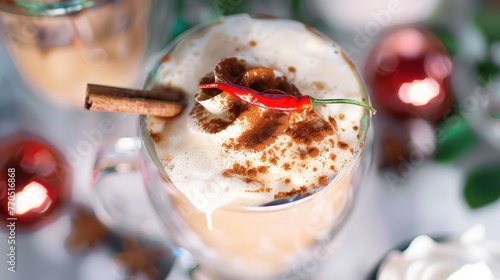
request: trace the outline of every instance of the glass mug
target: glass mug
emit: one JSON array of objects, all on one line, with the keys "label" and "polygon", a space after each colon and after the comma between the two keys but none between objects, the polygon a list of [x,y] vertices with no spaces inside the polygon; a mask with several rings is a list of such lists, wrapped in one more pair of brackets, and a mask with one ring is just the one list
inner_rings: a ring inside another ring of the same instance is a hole
[{"label": "glass mug", "polygon": [[5,47],[22,77],[41,96],[58,104],[79,108],[83,108],[87,83],[104,84],[127,87],[135,84],[140,86],[147,73],[145,65],[150,56],[161,50],[167,42],[171,17],[170,0],[118,0],[41,1],[21,0],[19,1],[0,1],[0,41]]},{"label": "glass mug", "polygon": [[[155,141],[150,137],[149,116],[143,115],[139,116],[139,138],[129,139],[121,139],[115,144],[98,155],[96,166],[96,202],[98,216],[119,226],[127,225],[129,219],[119,210],[115,212],[103,198],[106,191],[106,184],[101,183],[108,177],[139,170],[143,176],[149,198],[148,203],[156,212],[157,218],[169,241],[173,242],[174,246],[190,253],[197,265],[200,274],[211,279],[306,279],[334,250],[333,239],[343,223],[352,206],[356,190],[369,166],[371,158],[369,153],[371,136],[368,132],[370,125],[370,113],[365,109],[358,132],[359,140],[364,151],[356,154],[353,158],[328,185],[316,193],[298,200],[267,206],[223,206],[215,210],[211,216],[213,229],[208,228],[206,215],[193,206],[186,196],[175,187],[164,168],[155,148]],[[187,38],[194,36],[219,22],[199,26],[189,31],[165,49],[162,55],[167,56]],[[159,78],[158,68],[161,63],[150,73],[145,85],[145,91],[154,88]],[[212,194],[206,193],[195,198],[201,203],[218,195],[215,189]],[[364,98],[368,101],[368,95],[358,74],[357,79]]]}]

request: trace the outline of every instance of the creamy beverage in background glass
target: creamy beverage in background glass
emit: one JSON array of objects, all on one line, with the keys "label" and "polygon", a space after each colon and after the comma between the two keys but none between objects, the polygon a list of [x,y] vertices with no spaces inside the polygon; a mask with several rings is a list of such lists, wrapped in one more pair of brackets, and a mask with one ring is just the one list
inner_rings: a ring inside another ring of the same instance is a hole
[{"label": "creamy beverage in background glass", "polygon": [[[33,1],[29,0],[12,2],[0,0],[0,26],[3,44],[9,51],[11,57],[23,77],[38,93],[52,101],[81,108],[85,98],[86,83],[104,84],[118,86],[130,86],[143,79],[145,75],[137,74],[145,71],[144,62],[147,48],[156,43],[156,50],[161,49],[169,32],[165,28],[166,19],[161,19],[162,28],[157,28],[157,34],[151,34],[148,28],[152,18],[157,19],[153,14],[163,9],[163,17],[168,18],[169,10],[160,8],[170,1],[162,1],[143,0],[139,1],[133,0],[111,1],[107,0],[85,1]],[[155,11],[151,11],[153,4]]]},{"label": "creamy beverage in background glass", "polygon": [[200,83],[222,81],[241,84],[259,90],[275,88],[291,93],[309,95],[319,98],[347,98],[368,102],[367,93],[354,66],[335,43],[307,25],[289,20],[252,17],[248,15],[237,15],[223,18],[216,22],[193,30],[167,48],[163,59],[152,73],[146,85],[146,89],[160,86],[184,90],[186,106],[180,116],[170,119],[141,116],[142,136],[149,154],[165,179],[161,188],[155,188],[153,183],[149,183],[153,202],[166,224],[166,230],[177,245],[190,251],[204,273],[215,279],[303,279],[312,270],[307,265],[317,266],[324,262],[333,250],[332,239],[350,209],[360,174],[360,164],[367,155],[362,154],[370,121],[370,111],[351,105],[328,105],[301,112],[283,112],[257,107],[236,99],[224,92],[198,89]]}]

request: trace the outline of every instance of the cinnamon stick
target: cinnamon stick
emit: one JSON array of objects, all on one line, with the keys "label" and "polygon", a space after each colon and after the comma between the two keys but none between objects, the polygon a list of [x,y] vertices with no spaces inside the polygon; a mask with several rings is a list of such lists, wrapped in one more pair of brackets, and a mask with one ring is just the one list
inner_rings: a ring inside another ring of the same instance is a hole
[{"label": "cinnamon stick", "polygon": [[172,97],[167,95],[161,96],[157,90],[148,91],[132,89],[112,87],[92,84],[88,84],[85,103],[85,109],[95,111],[102,111],[117,112],[137,114],[151,115],[163,117],[173,117],[179,114],[184,107],[178,96]]}]

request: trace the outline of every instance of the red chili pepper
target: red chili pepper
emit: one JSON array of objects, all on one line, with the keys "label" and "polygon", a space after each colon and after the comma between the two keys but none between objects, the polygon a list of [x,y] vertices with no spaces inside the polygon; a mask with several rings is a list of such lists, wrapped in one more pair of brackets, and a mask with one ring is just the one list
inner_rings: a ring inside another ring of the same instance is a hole
[{"label": "red chili pepper", "polygon": [[306,95],[296,96],[285,94],[281,94],[263,93],[243,86],[221,82],[215,82],[217,83],[204,84],[200,84],[198,88],[216,88],[224,91],[250,104],[265,108],[283,111],[300,111],[314,108],[320,105],[327,104],[348,104],[360,106],[369,110],[375,113],[375,109],[367,104],[356,100],[348,99],[317,99]]}]

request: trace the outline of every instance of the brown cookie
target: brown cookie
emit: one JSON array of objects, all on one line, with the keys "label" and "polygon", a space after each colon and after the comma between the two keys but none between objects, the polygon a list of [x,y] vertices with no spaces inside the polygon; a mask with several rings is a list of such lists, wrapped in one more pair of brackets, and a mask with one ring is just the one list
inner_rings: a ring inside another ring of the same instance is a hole
[{"label": "brown cookie", "polygon": [[137,275],[138,273],[142,273],[152,280],[159,279],[160,275],[159,271],[155,266],[154,262],[160,260],[164,254],[163,250],[159,248],[145,249],[141,248],[138,241],[133,238],[123,238],[122,240],[123,252],[119,253],[115,255],[115,260],[119,263],[123,265],[128,269],[130,274],[133,276]]},{"label": "brown cookie", "polygon": [[91,210],[84,207],[78,207],[72,220],[73,227],[71,232],[66,241],[67,249],[73,252],[79,252],[85,249],[92,247],[105,241],[109,234],[109,229],[105,225],[101,223]]}]

